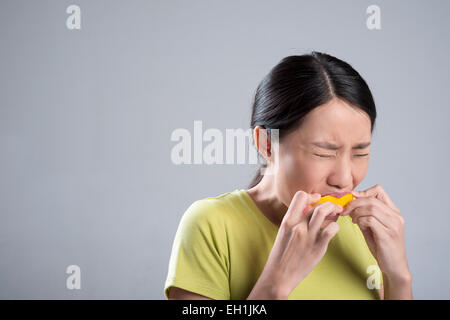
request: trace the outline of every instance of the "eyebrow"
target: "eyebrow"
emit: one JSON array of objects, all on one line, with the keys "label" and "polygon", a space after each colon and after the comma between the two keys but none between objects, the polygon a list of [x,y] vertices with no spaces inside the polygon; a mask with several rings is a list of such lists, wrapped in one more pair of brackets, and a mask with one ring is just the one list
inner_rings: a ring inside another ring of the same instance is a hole
[{"label": "eyebrow", "polygon": [[[313,142],[312,144],[321,148],[332,150],[338,150],[342,147],[340,146],[338,146],[332,143],[324,142]],[[352,149],[363,149],[367,147],[372,143],[370,142],[362,142],[364,143],[359,143],[353,146]]]}]

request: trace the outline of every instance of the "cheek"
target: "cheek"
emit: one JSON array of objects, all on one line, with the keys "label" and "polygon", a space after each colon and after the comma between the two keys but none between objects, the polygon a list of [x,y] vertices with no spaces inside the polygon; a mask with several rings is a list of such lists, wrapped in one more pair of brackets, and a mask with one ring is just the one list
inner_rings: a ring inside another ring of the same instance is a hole
[{"label": "cheek", "polygon": [[305,170],[305,162],[302,156],[298,154],[289,153],[285,153],[280,156],[279,167],[279,177],[285,181],[296,180],[300,178]]},{"label": "cheek", "polygon": [[355,185],[358,184],[359,184],[359,182],[363,180],[366,175],[368,168],[368,162],[364,164],[361,164],[355,167],[353,175],[356,182],[355,181]]},{"label": "cheek", "polygon": [[318,165],[316,160],[297,154],[284,153],[280,158],[278,172],[275,178],[275,183],[279,197],[285,205],[289,205],[290,202],[295,193],[299,190],[303,190],[311,193],[315,186],[319,184],[322,179],[322,172],[327,172]]},{"label": "cheek", "polygon": [[303,173],[301,157],[297,155],[287,152],[283,152],[285,153],[280,153],[279,161],[279,165],[274,178],[274,183],[276,187],[278,197],[282,203],[288,207],[295,193],[299,190],[298,185],[303,180],[302,173]]}]

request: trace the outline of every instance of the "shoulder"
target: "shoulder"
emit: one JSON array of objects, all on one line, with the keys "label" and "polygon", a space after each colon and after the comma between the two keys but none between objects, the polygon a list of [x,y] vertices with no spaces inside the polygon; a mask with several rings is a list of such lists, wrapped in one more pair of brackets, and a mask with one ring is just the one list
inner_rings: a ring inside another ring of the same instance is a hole
[{"label": "shoulder", "polygon": [[193,202],[185,211],[179,223],[175,238],[175,244],[185,249],[182,250],[195,250],[197,255],[202,251],[204,255],[208,252],[216,256],[225,257],[228,251],[228,235],[227,208],[226,204],[219,196],[200,199]]},{"label": "shoulder", "polygon": [[199,222],[203,221],[216,222],[222,221],[223,222],[227,215],[232,209],[236,191],[231,191],[217,196],[207,197],[194,201],[187,209],[184,214],[182,219],[191,221],[195,221]]},{"label": "shoulder", "polygon": [[180,223],[180,228],[192,230],[191,231],[199,229],[205,231],[210,230],[214,230],[215,233],[220,232],[225,232],[225,226],[230,219],[230,214],[233,210],[233,204],[236,195],[234,190],[217,196],[206,197],[195,201],[189,205],[182,217]]}]

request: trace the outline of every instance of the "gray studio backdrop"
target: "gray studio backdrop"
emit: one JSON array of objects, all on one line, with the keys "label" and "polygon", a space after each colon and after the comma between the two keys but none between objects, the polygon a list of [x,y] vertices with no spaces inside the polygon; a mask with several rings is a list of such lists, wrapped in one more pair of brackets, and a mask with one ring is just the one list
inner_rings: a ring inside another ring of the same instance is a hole
[{"label": "gray studio backdrop", "polygon": [[[450,278],[446,276],[450,261],[449,156],[448,120],[450,116],[449,1],[161,1],[0,1],[0,299],[164,299],[163,290],[172,243],[179,221],[187,207],[196,200],[246,187],[257,167],[251,164],[177,165],[172,162],[171,151],[176,144],[170,137],[178,127],[193,133],[195,120],[202,121],[203,129],[249,129],[251,99],[259,81],[283,57],[315,50],[329,53],[347,61],[364,76],[373,92],[379,113],[374,134],[370,168],[359,190],[381,183],[405,216],[407,256],[413,276],[413,297],[420,299],[450,299]],[[368,29],[366,8],[376,4],[380,9],[381,29]],[[69,14],[65,9],[74,4],[80,8],[80,28],[68,29]],[[68,268],[71,264],[79,267],[80,289],[68,287]]]}]

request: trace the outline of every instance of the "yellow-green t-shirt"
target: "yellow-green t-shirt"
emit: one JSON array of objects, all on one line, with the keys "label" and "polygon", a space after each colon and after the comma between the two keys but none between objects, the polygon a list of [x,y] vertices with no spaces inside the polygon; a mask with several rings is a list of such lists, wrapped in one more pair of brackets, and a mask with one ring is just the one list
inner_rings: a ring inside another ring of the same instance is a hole
[{"label": "yellow-green t-shirt", "polygon": [[[238,189],[218,196],[207,198],[193,202],[181,218],[175,237],[169,262],[168,274],[165,282],[164,293],[167,299],[171,285],[217,300],[243,300],[247,298],[264,268],[278,232],[278,227],[274,224],[262,213],[245,189]],[[340,227],[339,231],[332,239],[324,256],[311,272],[299,284],[289,295],[288,299],[379,299],[379,286],[383,283],[382,274],[375,259],[369,249],[362,233],[357,224],[353,224],[349,216],[340,216],[337,221]]]}]

